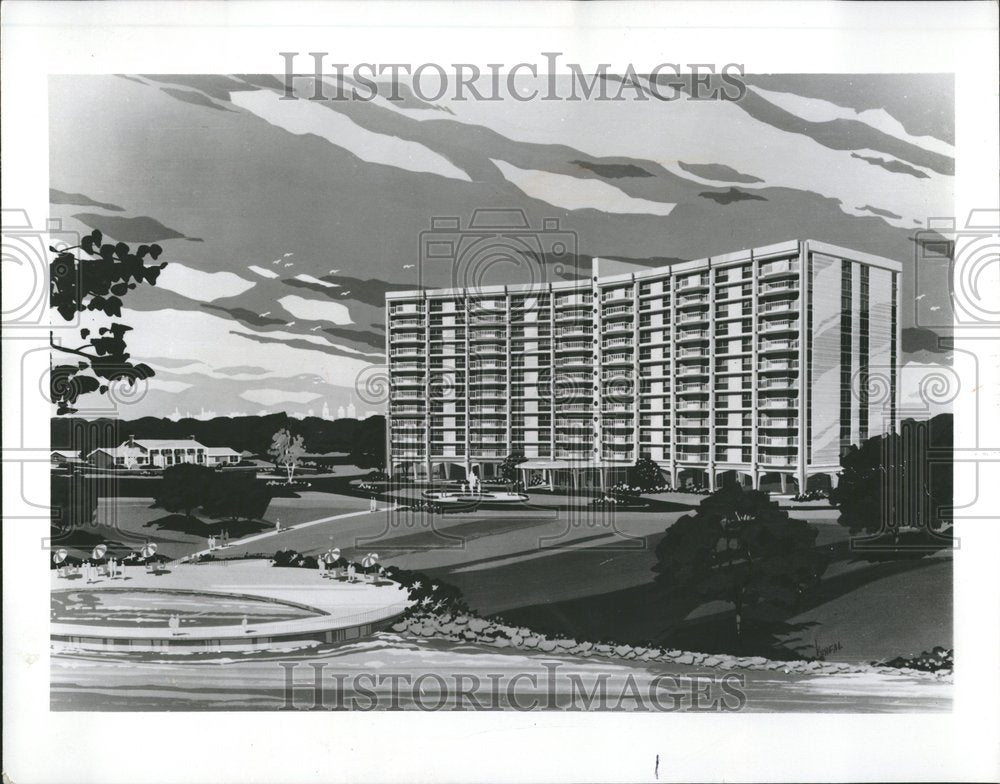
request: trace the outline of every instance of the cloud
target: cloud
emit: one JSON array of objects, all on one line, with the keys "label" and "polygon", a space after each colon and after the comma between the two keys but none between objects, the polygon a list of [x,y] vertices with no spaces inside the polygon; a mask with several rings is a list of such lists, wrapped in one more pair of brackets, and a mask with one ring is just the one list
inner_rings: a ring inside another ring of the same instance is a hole
[{"label": "cloud", "polygon": [[235,93],[231,99],[234,104],[270,123],[296,135],[312,134],[346,150],[366,162],[385,165],[407,171],[436,174],[442,177],[470,182],[471,178],[444,157],[421,144],[396,137],[372,132],[360,126],[333,107],[320,105],[307,100],[281,101],[279,95],[269,90]]},{"label": "cloud", "polygon": [[[930,329],[919,327],[908,327],[901,330],[901,347],[903,352],[910,353],[921,351],[927,351],[935,353],[945,353],[952,351],[954,347],[950,338],[942,336]],[[942,341],[948,341],[948,345],[942,345]]]},{"label": "cloud", "polygon": [[593,172],[606,179],[613,179],[639,177],[645,178],[655,176],[639,166],[632,164],[618,164],[596,163],[579,160],[570,161],[570,163]]},{"label": "cloud", "polygon": [[270,270],[254,265],[249,265],[248,269],[258,275],[265,278],[272,279],[279,278],[278,274]]},{"label": "cloud", "polygon": [[123,242],[136,242],[147,243],[170,239],[186,239],[191,241],[202,242],[200,238],[188,237],[182,233],[166,226],[153,218],[142,216],[135,217],[107,216],[88,213],[81,213],[71,216],[77,220],[92,228],[100,229],[107,236]]},{"label": "cloud", "polygon": [[151,390],[156,390],[171,393],[178,393],[183,391],[192,387],[193,385],[178,381],[171,381],[153,377],[147,381],[147,388]]},{"label": "cloud", "polygon": [[50,204],[66,204],[71,205],[96,207],[110,211],[122,212],[125,209],[115,204],[97,201],[83,194],[75,193],[67,193],[54,189],[50,188]]},{"label": "cloud", "polygon": [[339,287],[338,284],[323,280],[320,279],[308,274],[299,274],[293,279],[327,288],[335,288]]},{"label": "cloud", "polygon": [[684,171],[703,179],[724,182],[751,184],[765,182],[761,178],[750,175],[744,174],[729,166],[716,163],[692,164],[678,161],[677,165]]},{"label": "cloud", "polygon": [[872,165],[878,166],[892,173],[906,174],[916,178],[925,179],[929,177],[928,173],[895,159],[891,158],[887,159],[876,156],[867,156],[852,152],[851,157],[864,161]]},{"label": "cloud", "polygon": [[157,280],[157,286],[201,302],[212,302],[219,298],[237,296],[247,291],[256,284],[230,272],[206,272],[194,269],[172,261],[162,270]]},{"label": "cloud", "polygon": [[840,119],[858,121],[874,129],[932,152],[954,157],[955,150],[952,145],[931,136],[913,136],[908,133],[900,122],[883,109],[874,109],[860,110],[843,107],[829,101],[813,97],[804,98],[792,93],[772,91],[757,86],[750,88],[775,105],[795,115],[811,122],[822,123]]},{"label": "cloud", "polygon": [[567,210],[593,209],[608,213],[668,216],[676,205],[672,203],[659,202],[631,197],[619,189],[607,183],[590,179],[583,179],[544,171],[522,169],[500,160],[491,159],[506,178],[528,196]]},{"label": "cloud", "polygon": [[295,295],[288,295],[277,300],[283,308],[297,318],[314,321],[326,321],[341,325],[353,323],[348,308],[340,303],[309,299]]},{"label": "cloud", "polygon": [[307,403],[320,398],[320,394],[302,391],[292,391],[272,389],[254,389],[241,392],[240,397],[249,401],[268,406],[280,403]]},{"label": "cloud", "polygon": [[742,191],[734,187],[730,187],[727,191],[719,192],[707,191],[699,194],[700,197],[710,199],[720,204],[724,205],[741,201],[768,201],[765,197],[749,193]]},{"label": "cloud", "polygon": [[248,374],[263,374],[268,372],[266,368],[250,365],[239,365],[237,366],[216,368],[215,373],[228,376],[234,376]]}]

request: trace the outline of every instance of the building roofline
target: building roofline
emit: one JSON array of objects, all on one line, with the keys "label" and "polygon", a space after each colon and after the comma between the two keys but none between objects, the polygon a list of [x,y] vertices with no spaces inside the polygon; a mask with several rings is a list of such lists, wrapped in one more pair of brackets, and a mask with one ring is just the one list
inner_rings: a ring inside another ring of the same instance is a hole
[{"label": "building roofline", "polygon": [[[608,276],[599,276],[597,284],[602,285],[661,276],[666,272],[679,273],[735,264],[755,259],[764,259],[798,254],[800,247],[895,272],[901,272],[903,267],[901,262],[877,255],[811,239],[801,240],[792,240],[691,260]],[[585,278],[575,281],[558,281],[549,283],[483,286],[473,289],[480,295],[503,295],[514,293],[561,291],[589,288],[594,281]],[[386,292],[385,301],[438,298],[467,293],[471,288],[439,288]]]}]

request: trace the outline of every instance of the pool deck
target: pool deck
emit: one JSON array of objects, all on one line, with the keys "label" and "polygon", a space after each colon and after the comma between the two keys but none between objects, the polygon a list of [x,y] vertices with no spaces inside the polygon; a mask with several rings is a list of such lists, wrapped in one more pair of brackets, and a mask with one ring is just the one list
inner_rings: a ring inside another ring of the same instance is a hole
[{"label": "pool deck", "polygon": [[380,584],[352,583],[321,577],[319,570],[290,567],[273,567],[266,559],[198,564],[172,564],[158,574],[148,573],[144,567],[129,567],[124,578],[101,577],[88,584],[83,577],[61,578],[52,571],[51,588],[53,592],[80,590],[95,592],[139,589],[182,591],[269,600],[315,610],[317,616],[259,624],[177,628],[162,627],[101,626],[59,623],[50,623],[50,635],[64,637],[178,641],[226,640],[234,641],[252,638],[296,638],[365,626],[396,617],[410,604],[405,588],[384,579]]}]

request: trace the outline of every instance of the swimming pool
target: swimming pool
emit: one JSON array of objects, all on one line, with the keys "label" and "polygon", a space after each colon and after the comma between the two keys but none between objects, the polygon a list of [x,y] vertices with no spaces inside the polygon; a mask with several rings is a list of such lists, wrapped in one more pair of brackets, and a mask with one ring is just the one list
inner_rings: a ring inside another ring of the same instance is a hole
[{"label": "swimming pool", "polygon": [[249,625],[314,617],[322,613],[292,604],[264,599],[190,591],[149,589],[105,589],[94,591],[83,589],[52,591],[50,621],[58,623],[113,627],[132,626],[136,628],[166,627],[172,615],[177,616],[182,627],[239,626],[245,617]]}]

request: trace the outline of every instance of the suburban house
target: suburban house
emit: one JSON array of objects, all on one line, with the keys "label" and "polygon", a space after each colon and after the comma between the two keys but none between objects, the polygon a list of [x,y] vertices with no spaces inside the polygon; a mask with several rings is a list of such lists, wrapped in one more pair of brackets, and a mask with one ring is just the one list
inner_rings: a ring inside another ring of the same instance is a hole
[{"label": "suburban house", "polygon": [[79,464],[84,462],[79,451],[67,449],[52,449],[50,455],[52,465],[60,465]]},{"label": "suburban house", "polygon": [[147,468],[162,468],[182,463],[205,465],[210,467],[239,464],[241,457],[239,453],[227,447],[206,447],[191,437],[187,439],[139,439],[132,436],[118,447],[108,447],[95,449],[88,456],[88,461],[93,465],[100,468],[136,469]]}]

